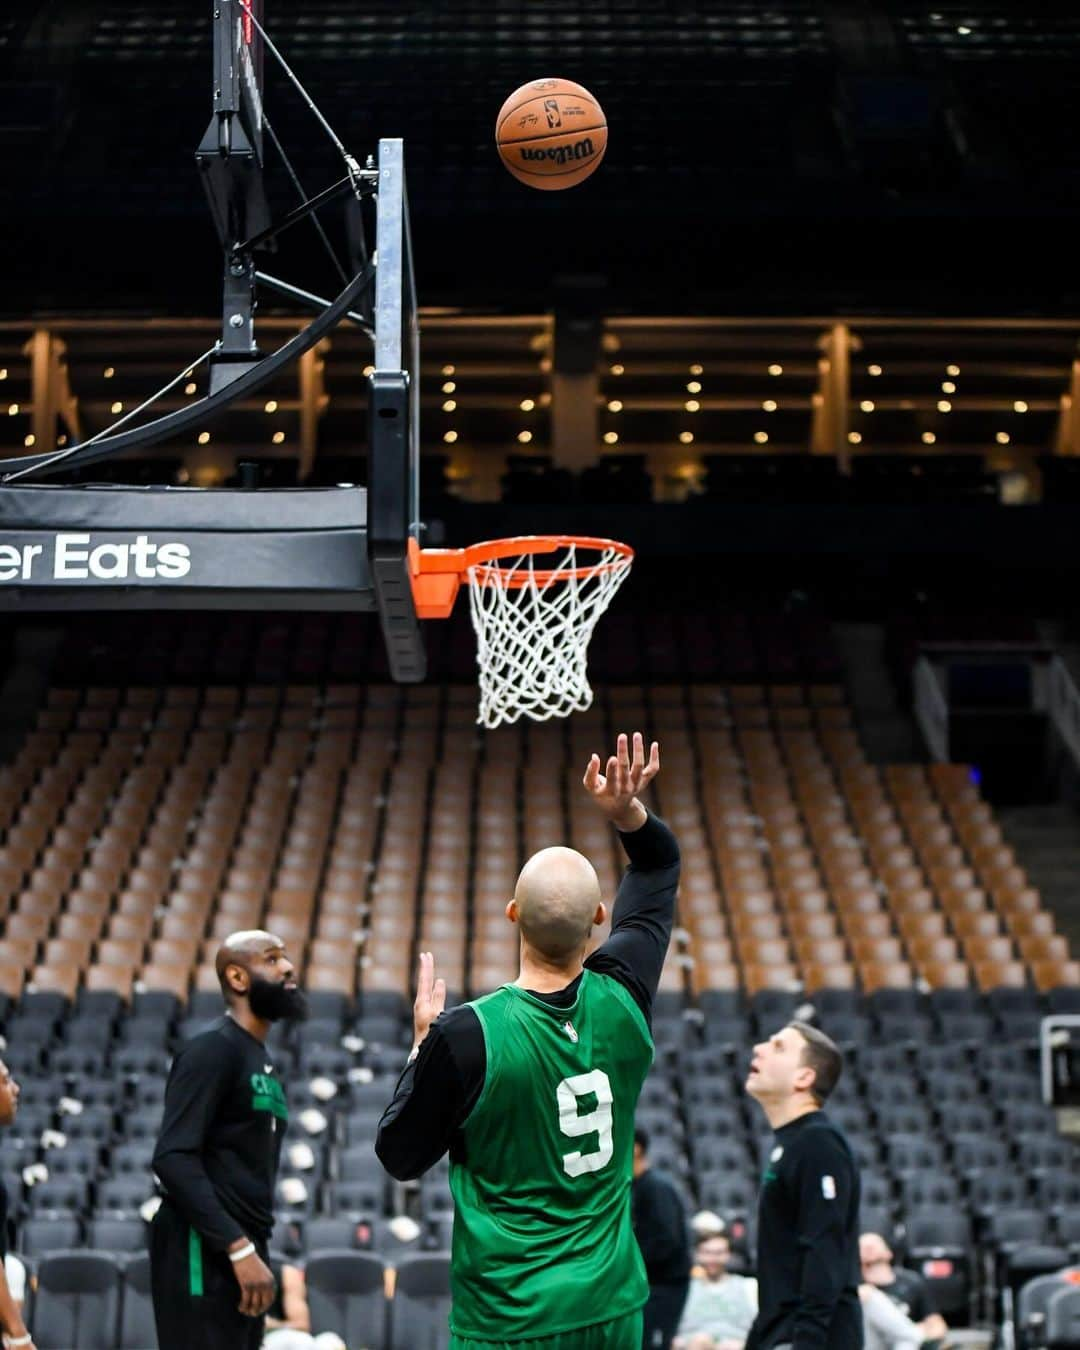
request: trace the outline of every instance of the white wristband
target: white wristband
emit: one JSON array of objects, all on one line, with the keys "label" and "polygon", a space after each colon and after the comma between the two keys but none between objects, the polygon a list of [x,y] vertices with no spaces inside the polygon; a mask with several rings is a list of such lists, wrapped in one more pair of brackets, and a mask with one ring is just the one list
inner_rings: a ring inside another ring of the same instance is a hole
[{"label": "white wristband", "polygon": [[4,1341],[7,1347],[18,1347],[32,1344],[32,1334],[26,1333],[21,1336],[17,1337],[4,1336]]},{"label": "white wristband", "polygon": [[256,1253],[256,1248],[254,1243],[249,1241],[246,1245],[240,1248],[235,1251],[229,1252],[229,1258],[231,1262],[236,1263]]}]

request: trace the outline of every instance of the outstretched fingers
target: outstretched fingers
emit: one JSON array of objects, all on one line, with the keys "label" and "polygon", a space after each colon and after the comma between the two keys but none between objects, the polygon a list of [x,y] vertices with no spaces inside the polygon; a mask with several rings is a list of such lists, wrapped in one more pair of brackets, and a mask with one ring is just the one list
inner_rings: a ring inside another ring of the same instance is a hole
[{"label": "outstretched fingers", "polygon": [[583,779],[583,786],[591,793],[596,793],[603,790],[604,781],[600,772],[600,757],[594,752],[590,758]]},{"label": "outstretched fingers", "polygon": [[424,1006],[431,1002],[435,982],[433,953],[422,951],[419,955],[419,969],[416,1000],[417,1006]]}]

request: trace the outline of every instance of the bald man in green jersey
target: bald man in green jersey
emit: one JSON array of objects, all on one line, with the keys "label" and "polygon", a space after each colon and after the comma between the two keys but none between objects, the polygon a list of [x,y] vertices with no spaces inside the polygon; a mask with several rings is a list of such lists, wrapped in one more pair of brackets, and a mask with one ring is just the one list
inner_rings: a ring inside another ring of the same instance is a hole
[{"label": "bald man in green jersey", "polygon": [[630,1190],[635,1106],[652,1061],[651,1011],[673,925],[680,852],[672,832],[643,806],[637,796],[659,771],[659,745],[645,758],[643,737],[635,733],[632,747],[624,734],[602,773],[600,757],[592,755],[583,778],[586,797],[613,822],[630,862],[614,902],[611,937],[586,960],[591,930],[607,918],[596,873],[585,857],[562,846],[543,850],[526,862],[505,913],[520,935],[520,971],[516,982],[444,1014],[445,989],[429,953],[421,954],[413,1052],[379,1128],[376,1148],[385,1166],[399,1180],[419,1176],[449,1150],[455,1211],[452,1268],[452,1350],[640,1350],[648,1285],[630,1221]]}]

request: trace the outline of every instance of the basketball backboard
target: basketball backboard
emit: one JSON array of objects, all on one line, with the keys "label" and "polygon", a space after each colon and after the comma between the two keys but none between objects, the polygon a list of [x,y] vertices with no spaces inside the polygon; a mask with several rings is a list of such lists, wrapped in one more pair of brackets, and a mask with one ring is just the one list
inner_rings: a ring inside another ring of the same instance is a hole
[{"label": "basketball backboard", "polygon": [[[383,139],[364,169],[334,134],[345,161],[344,179],[294,210],[283,222],[271,224],[264,185],[263,134],[276,146],[264,108],[263,48],[287,71],[282,55],[264,33],[262,0],[213,0],[213,113],[196,155],[223,250],[222,336],[204,356],[209,372],[207,395],[137,426],[112,428],[66,450],[5,459],[6,483],[0,491],[0,609],[99,608],[313,608],[375,610],[379,616],[393,678],[410,683],[424,678],[427,658],[412,589],[412,552],[420,541],[419,332],[402,140]],[[258,388],[344,321],[357,323],[374,340],[369,392],[368,483],[363,488],[361,465],[353,481],[330,487],[283,490],[139,488],[116,485],[53,487],[26,484],[25,476],[84,465],[179,436]],[[252,254],[322,203],[347,194],[362,211],[374,208],[375,253],[355,259],[355,274],[335,299],[326,300],[260,272]],[[273,352],[262,352],[255,342],[256,287],[261,280],[316,307],[317,317]],[[366,298],[374,286],[374,325],[369,324]],[[313,110],[314,103],[290,73],[292,82]]]},{"label": "basketball backboard", "polygon": [[213,218],[222,244],[227,249],[267,228],[271,220],[263,182],[265,121],[263,95],[264,75],[263,0],[213,0],[213,61],[212,118],[195,156],[203,175]]}]

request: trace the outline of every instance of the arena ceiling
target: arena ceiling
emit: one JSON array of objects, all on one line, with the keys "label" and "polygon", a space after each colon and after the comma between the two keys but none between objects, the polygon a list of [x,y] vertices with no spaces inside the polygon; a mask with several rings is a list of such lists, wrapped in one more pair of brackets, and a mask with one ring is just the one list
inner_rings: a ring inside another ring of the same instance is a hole
[{"label": "arena ceiling", "polygon": [[[1079,298],[1070,256],[1080,213],[1080,12],[987,0],[770,0],[546,0],[542,5],[516,0],[265,0],[268,28],[350,147],[363,154],[385,135],[405,136],[421,296],[426,304],[526,312],[580,302],[611,312],[819,313],[880,308],[941,313],[1069,311]],[[192,158],[210,110],[210,0],[9,0],[0,19],[0,144],[4,314],[111,309],[173,314],[213,312],[218,303],[220,259]],[[607,110],[611,134],[607,159],[593,179],[568,193],[537,193],[502,170],[492,146],[493,118],[507,92],[526,80],[554,72],[589,86]],[[325,137],[280,78],[271,77],[266,104],[308,189],[336,175]],[[288,265],[319,283],[320,255],[300,230],[287,241]]]}]

